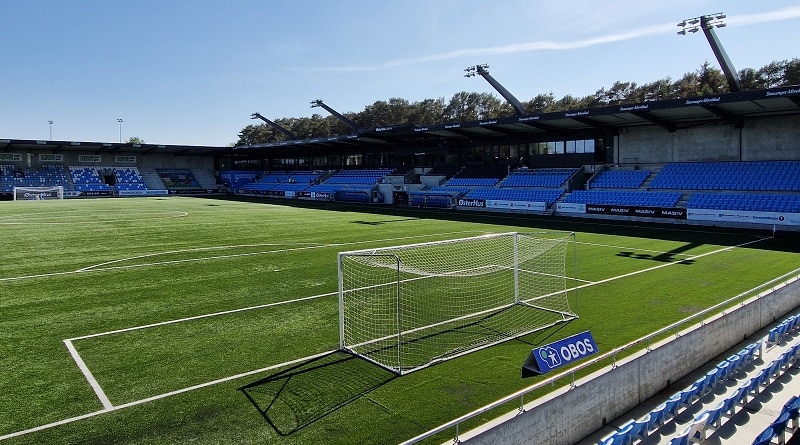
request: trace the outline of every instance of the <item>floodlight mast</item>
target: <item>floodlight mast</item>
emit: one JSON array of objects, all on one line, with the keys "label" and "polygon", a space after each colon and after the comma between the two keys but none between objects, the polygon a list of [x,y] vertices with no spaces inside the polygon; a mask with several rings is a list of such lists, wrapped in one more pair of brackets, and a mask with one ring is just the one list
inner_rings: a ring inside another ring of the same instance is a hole
[{"label": "floodlight mast", "polygon": [[312,108],[317,107],[321,107],[327,111],[346,125],[354,132],[358,132],[359,128],[353,121],[347,118],[335,110],[324,104],[322,100],[317,99],[310,102]]},{"label": "floodlight mast", "polygon": [[471,66],[463,70],[466,72],[465,77],[472,77],[478,75],[480,75],[485,78],[490,85],[509,102],[519,116],[525,116],[527,113],[520,101],[515,97],[504,87],[491,76],[487,70],[489,66],[486,64],[480,64],[482,65]]},{"label": "floodlight mast", "polygon": [[725,75],[731,92],[741,92],[741,87],[740,81],[738,74],[714,31],[714,28],[726,27],[726,23],[722,20],[727,16],[723,13],[715,13],[684,20],[676,25],[682,29],[676,34],[684,35],[702,30],[706,37]]},{"label": "floodlight mast", "polygon": [[260,113],[256,112],[251,115],[251,119],[259,119],[265,122],[266,124],[285,135],[289,139],[296,139],[296,136],[292,132],[272,121],[264,117]]}]

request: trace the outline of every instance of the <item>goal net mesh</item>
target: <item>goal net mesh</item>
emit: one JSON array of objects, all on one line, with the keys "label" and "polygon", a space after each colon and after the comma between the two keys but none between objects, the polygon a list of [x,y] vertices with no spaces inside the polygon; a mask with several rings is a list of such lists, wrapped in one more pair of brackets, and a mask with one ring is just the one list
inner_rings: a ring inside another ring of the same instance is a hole
[{"label": "goal net mesh", "polygon": [[540,330],[577,317],[570,309],[567,295],[566,254],[571,234],[532,234],[504,233],[437,242],[339,253],[340,347],[376,363],[399,374],[405,373],[516,337]]}]

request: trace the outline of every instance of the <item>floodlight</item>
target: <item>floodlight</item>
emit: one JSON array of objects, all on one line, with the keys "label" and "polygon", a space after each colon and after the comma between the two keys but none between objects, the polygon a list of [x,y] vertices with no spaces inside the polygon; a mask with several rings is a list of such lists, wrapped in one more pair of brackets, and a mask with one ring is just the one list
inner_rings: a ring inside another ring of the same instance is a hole
[{"label": "floodlight", "polygon": [[679,35],[686,35],[686,33],[696,33],[702,29],[713,51],[725,74],[731,92],[736,92],[741,91],[741,87],[737,72],[733,66],[714,32],[714,28],[722,28],[727,25],[723,20],[727,15],[723,13],[714,13],[683,20],[677,24],[681,29],[676,33]]}]

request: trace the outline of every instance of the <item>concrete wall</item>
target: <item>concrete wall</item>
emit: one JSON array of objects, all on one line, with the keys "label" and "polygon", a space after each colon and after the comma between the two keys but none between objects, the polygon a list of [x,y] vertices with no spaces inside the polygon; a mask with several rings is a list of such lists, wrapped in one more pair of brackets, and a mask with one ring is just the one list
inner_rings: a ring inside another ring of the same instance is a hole
[{"label": "concrete wall", "polygon": [[707,125],[670,132],[661,127],[634,127],[619,135],[614,143],[614,155],[615,163],[627,164],[634,163],[659,163],[693,161],[743,161],[766,160],[800,160],[800,116],[774,117],[747,121],[741,130],[724,124]]},{"label": "concrete wall", "polygon": [[526,412],[520,414],[515,411],[481,428],[462,435],[461,440],[469,445],[494,444],[566,445],[576,443],[604,426],[605,421],[615,419],[666,388],[673,382],[679,380],[762,329],[800,305],[800,279],[772,291],[767,295],[754,299],[723,316],[712,317],[701,326],[694,326],[677,337],[655,345],[650,352],[642,352],[618,362],[618,366],[612,369],[608,367],[576,382],[575,388],[562,388],[546,397],[525,405]]}]

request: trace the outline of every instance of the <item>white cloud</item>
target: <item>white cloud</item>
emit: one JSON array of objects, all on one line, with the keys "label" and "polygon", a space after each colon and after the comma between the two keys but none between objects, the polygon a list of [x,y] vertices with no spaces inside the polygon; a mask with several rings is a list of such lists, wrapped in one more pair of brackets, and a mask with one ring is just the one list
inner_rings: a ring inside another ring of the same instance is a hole
[{"label": "white cloud", "polygon": [[[403,66],[448,60],[459,58],[545,51],[559,51],[579,49],[609,43],[631,40],[649,36],[669,33],[676,30],[677,21],[668,23],[643,27],[624,32],[619,32],[577,40],[557,41],[550,41],[546,40],[530,42],[525,42],[493,47],[464,48],[448,52],[413,58],[392,60],[372,65],[359,65],[337,66],[309,69],[309,71],[324,72],[351,72],[378,71]],[[727,17],[726,22],[731,25],[753,25],[792,19],[800,17],[800,7],[791,7],[784,9],[762,13]]]}]

